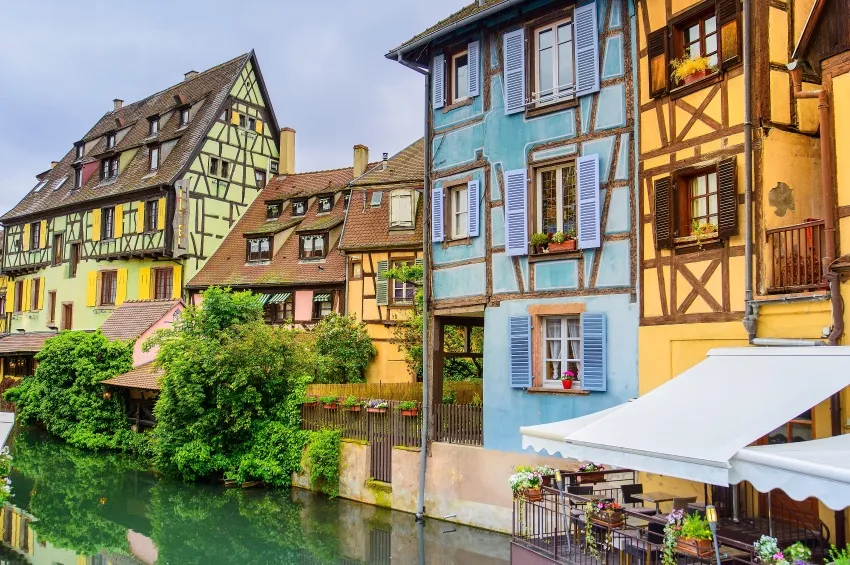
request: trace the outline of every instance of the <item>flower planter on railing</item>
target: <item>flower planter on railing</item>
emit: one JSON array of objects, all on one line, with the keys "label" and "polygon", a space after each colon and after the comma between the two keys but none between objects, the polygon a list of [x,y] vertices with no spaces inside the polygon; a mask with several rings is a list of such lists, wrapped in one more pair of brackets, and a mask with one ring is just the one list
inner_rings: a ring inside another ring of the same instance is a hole
[{"label": "flower planter on railing", "polygon": [[710,556],[713,552],[713,545],[712,540],[699,539],[683,538],[677,538],[676,551],[679,553],[692,556],[699,558]]}]

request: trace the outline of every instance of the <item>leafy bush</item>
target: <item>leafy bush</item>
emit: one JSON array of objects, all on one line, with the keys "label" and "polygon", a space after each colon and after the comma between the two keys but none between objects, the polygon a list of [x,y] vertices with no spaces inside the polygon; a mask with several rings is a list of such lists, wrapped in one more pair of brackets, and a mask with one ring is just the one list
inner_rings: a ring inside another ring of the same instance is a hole
[{"label": "leafy bush", "polygon": [[331,313],[320,322],[313,330],[316,350],[319,355],[323,357],[323,365],[324,369],[317,380],[323,383],[356,383],[365,382],[364,373],[376,351],[366,330],[365,323],[359,322],[353,317]]},{"label": "leafy bush", "polygon": [[850,545],[847,545],[844,549],[838,550],[833,544],[830,549],[828,554],[834,565],[850,565]]},{"label": "leafy bush", "polygon": [[307,448],[307,454],[311,488],[318,489],[333,498],[339,495],[339,477],[341,453],[341,432],[337,430],[324,430],[313,432]]},{"label": "leafy bush", "polygon": [[442,396],[442,404],[456,404],[457,393],[453,388],[444,392]]},{"label": "leafy bush", "polygon": [[146,439],[135,438],[129,427],[122,396],[114,394],[105,399],[102,381],[128,371],[132,368],[132,345],[128,342],[111,342],[99,332],[65,331],[46,341],[43,348],[35,357],[39,364],[34,375],[23,379],[20,385],[7,391],[3,398],[16,404],[18,409],[18,420],[23,424],[42,423],[47,431],[73,445],[89,449],[124,449],[143,448]]}]

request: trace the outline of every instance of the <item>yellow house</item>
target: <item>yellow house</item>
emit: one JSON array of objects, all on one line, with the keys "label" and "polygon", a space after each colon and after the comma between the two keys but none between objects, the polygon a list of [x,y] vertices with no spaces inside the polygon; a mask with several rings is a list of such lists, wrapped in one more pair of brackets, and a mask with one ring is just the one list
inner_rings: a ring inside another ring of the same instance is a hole
[{"label": "yellow house", "polygon": [[[420,264],[422,255],[422,211],[420,202],[424,176],[423,163],[423,141],[419,140],[391,158],[385,158],[351,183],[351,194],[340,244],[347,258],[346,297],[346,312],[365,322],[370,336],[378,352],[367,371],[366,378],[369,383],[411,382],[415,380],[405,361],[405,352],[392,342],[394,325],[412,313],[416,288],[409,283],[382,278],[380,273],[402,264]],[[366,150],[362,147],[364,164],[369,159]]]},{"label": "yellow house", "polygon": [[[830,208],[824,197],[821,146],[817,92],[821,69],[825,88],[849,90],[847,54],[817,53],[826,59],[799,66],[805,70],[790,71],[795,38],[805,38],[795,50],[802,53],[808,44],[822,46],[825,42],[805,39],[822,4],[843,4],[825,1],[752,2],[751,41],[751,209],[747,198],[743,5],[735,0],[648,0],[637,5],[639,65],[638,103],[640,126],[640,222],[643,228],[639,259],[640,266],[639,389],[643,395],[700,362],[713,347],[840,343],[840,324],[833,324],[834,304],[821,266],[830,256],[831,216],[843,221],[842,208],[850,203],[850,173],[843,176],[838,163],[838,208]],[[778,443],[826,437],[846,431],[838,398],[832,398],[765,436],[761,442]],[[842,513],[834,514],[814,499],[798,503],[775,492],[774,507],[825,523],[839,541],[843,539]],[[703,486],[651,475],[646,481],[669,491],[703,495]],[[850,109],[834,108],[833,124],[850,123]],[[680,67],[682,59],[706,57],[707,69],[690,63]],[[835,151],[850,139],[836,126]],[[751,221],[752,253],[748,254],[745,233]]]}]

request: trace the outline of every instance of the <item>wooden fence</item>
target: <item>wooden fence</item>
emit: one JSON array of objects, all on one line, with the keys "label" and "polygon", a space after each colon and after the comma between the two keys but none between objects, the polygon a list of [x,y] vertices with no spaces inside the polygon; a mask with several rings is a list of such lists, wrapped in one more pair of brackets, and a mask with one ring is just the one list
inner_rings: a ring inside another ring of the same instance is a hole
[{"label": "wooden fence", "polygon": [[440,442],[468,445],[483,445],[483,407],[479,405],[442,404],[437,407],[434,414],[436,436],[434,440]]},{"label": "wooden fence", "polygon": [[[312,384],[307,386],[307,394],[315,397],[330,396],[337,396],[344,398],[351,396],[366,399],[405,400],[422,401],[422,383],[363,383],[361,384]],[[483,400],[483,382],[457,381],[443,381],[443,392],[455,391],[457,404],[472,404]]]}]

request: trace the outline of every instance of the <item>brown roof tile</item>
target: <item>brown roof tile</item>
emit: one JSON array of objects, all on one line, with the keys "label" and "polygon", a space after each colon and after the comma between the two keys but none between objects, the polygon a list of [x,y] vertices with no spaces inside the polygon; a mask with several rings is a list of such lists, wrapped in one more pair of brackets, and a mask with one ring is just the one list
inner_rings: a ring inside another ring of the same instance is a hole
[{"label": "brown roof tile", "polygon": [[115,309],[109,317],[101,326],[101,332],[110,340],[135,340],[162,318],[173,307],[180,301],[176,300],[132,300],[125,302]]},{"label": "brown roof tile", "polygon": [[388,160],[386,169],[382,168],[381,163],[377,164],[353,182],[351,186],[370,186],[406,182],[417,183],[421,186],[424,181],[424,139],[419,139],[398,153]]},{"label": "brown roof tile", "polygon": [[57,332],[26,332],[20,333],[7,334],[0,336],[0,355],[6,355],[20,353],[37,353],[42,349],[46,341],[51,338],[56,336]]},{"label": "brown roof tile", "polygon": [[466,6],[418,34],[391,51],[391,54],[403,49],[420,39],[444,29],[453,24],[459,22],[484,10],[505,2],[508,0],[486,0],[481,4],[477,0]]},{"label": "brown roof tile", "polygon": [[[253,56],[249,53],[200,73],[196,76],[146,98],[105,114],[82,139],[90,142],[101,137],[80,162],[93,162],[106,155],[134,149],[139,150],[128,165],[120,171],[117,180],[105,183],[100,181],[99,171],[95,171],[81,189],[74,189],[74,175],[75,151],[70,142],[68,152],[53,169],[47,171],[41,179],[48,182],[38,193],[34,189],[0,219],[5,222],[25,216],[39,214],[49,210],[116,195],[173,183],[184,168],[198,143],[202,140],[243,67]],[[178,112],[173,112],[156,137],[148,138],[149,117],[156,115],[163,116],[177,107],[175,95],[191,105],[201,104],[187,126],[178,129]],[[177,139],[176,144],[154,175],[150,173],[148,166],[148,143]],[[118,141],[114,150],[106,151],[104,134],[111,130],[129,128],[125,135]],[[123,125],[117,127],[115,119],[119,119]]]},{"label": "brown roof tile", "polygon": [[102,381],[101,384],[125,388],[130,388],[150,390],[160,390],[159,379],[164,375],[164,371],[160,368],[153,361],[134,368],[128,372],[106,380]]}]

